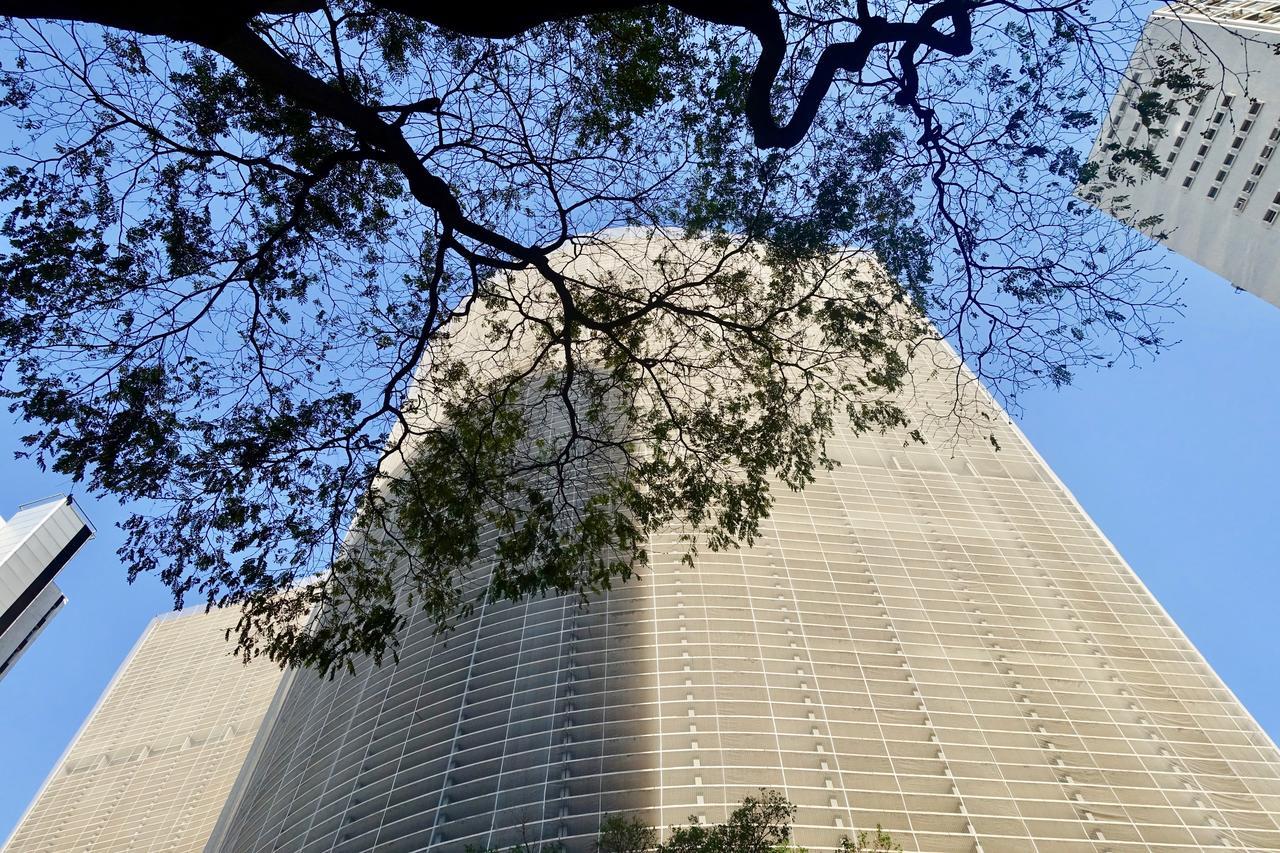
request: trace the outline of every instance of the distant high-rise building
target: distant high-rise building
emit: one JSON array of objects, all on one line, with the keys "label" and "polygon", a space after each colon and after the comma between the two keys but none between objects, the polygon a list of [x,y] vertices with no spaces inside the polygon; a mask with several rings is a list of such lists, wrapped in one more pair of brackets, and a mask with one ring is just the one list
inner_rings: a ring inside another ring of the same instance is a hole
[{"label": "distant high-rise building", "polygon": [[[1133,186],[1118,186],[1102,202],[1107,210],[1123,195],[1121,215],[1137,220],[1160,214],[1162,221],[1146,229],[1153,234],[1168,232],[1163,242],[1175,251],[1275,305],[1280,305],[1280,165],[1275,164],[1280,134],[1280,3],[1269,0],[1203,0],[1173,3],[1152,13],[1091,157],[1105,161],[1107,144],[1151,146],[1159,165],[1158,173]],[[1154,80],[1158,57],[1171,55],[1170,45],[1177,45],[1208,72],[1203,81],[1211,88],[1201,97],[1182,103],[1178,112],[1159,126],[1163,136],[1151,135],[1132,105],[1135,97]]]},{"label": "distant high-rise building", "polygon": [[10,520],[0,519],[0,679],[7,673],[49,621],[65,604],[66,599],[54,581],[55,576],[93,535],[92,528],[70,498],[59,497],[22,507]]},{"label": "distant high-rise building", "polygon": [[[405,633],[398,663],[363,664],[330,680],[299,676],[288,682],[209,844],[210,853],[421,851],[461,853],[466,849],[559,841],[572,853],[592,852],[602,814],[635,814],[659,828],[693,819],[715,824],[762,786],[779,790],[799,807],[795,842],[812,850],[831,850],[841,835],[881,824],[909,851],[984,853],[1169,853],[1207,849],[1280,850],[1280,752],[1208,665],[1008,418],[972,384],[973,404],[984,406],[1000,449],[985,434],[955,437],[953,421],[928,445],[839,426],[827,450],[840,464],[799,493],[776,484],[775,505],[753,548],[700,555],[695,566],[682,565],[676,531],[653,537],[645,575],[583,605],[573,596],[486,602],[448,635],[419,613]],[[919,424],[955,405],[960,364],[944,346],[919,349],[921,369],[905,405]],[[608,249],[622,255],[645,250],[620,239]]]},{"label": "distant high-rise building", "polygon": [[281,671],[269,661],[256,660],[248,665],[230,654],[224,631],[235,625],[239,612],[213,611],[162,616],[151,622],[26,812],[4,848],[5,853],[163,851],[202,851],[281,679]]}]

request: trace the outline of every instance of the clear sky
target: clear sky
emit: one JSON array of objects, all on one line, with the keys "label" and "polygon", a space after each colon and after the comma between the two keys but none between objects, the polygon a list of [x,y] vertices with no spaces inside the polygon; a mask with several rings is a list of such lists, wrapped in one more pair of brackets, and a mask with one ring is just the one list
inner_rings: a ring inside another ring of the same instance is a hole
[{"label": "clear sky", "polygon": [[[1275,654],[1280,645],[1280,501],[1280,447],[1280,309],[1231,288],[1219,279],[1177,258],[1172,262],[1190,278],[1182,294],[1188,310],[1170,335],[1181,342],[1151,364],[1082,375],[1071,388],[1027,394],[1019,421],[1034,444],[1228,684],[1273,736],[1280,735],[1280,687],[1275,678]],[[77,495],[99,532],[57,579],[70,601],[0,686],[0,840],[6,836],[151,617],[169,608],[169,597],[156,579],[145,577],[129,588],[114,552],[122,537],[112,524],[124,515],[118,506]],[[18,504],[70,488],[65,480],[38,472],[31,463],[11,460],[22,430],[5,420],[0,426],[0,513],[10,517]]]}]

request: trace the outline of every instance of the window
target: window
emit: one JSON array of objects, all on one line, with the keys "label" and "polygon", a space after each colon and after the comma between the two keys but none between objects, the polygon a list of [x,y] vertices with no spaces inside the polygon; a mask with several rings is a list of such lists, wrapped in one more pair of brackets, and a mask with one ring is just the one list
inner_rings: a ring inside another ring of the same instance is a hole
[{"label": "window", "polygon": [[[1235,204],[1234,211],[1238,213],[1244,210],[1252,193],[1257,187],[1259,180],[1266,170],[1269,162],[1274,154],[1276,146],[1272,141],[1263,146],[1244,183]],[[1272,136],[1280,135],[1280,124],[1272,132]],[[1264,212],[1264,221],[1270,223],[1272,219],[1267,219]]]},{"label": "window", "polygon": [[1277,192],[1273,198],[1270,206],[1263,215],[1263,220],[1266,225],[1273,225],[1280,215],[1280,192]]}]

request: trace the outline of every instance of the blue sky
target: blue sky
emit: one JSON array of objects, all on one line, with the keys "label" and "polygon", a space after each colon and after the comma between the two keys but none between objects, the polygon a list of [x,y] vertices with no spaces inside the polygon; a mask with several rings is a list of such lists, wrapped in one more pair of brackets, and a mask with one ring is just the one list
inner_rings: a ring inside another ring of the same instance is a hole
[{"label": "blue sky", "polygon": [[[1273,736],[1280,734],[1280,688],[1274,676],[1275,652],[1280,645],[1280,621],[1275,616],[1280,598],[1280,501],[1280,450],[1276,445],[1280,420],[1280,310],[1175,257],[1171,262],[1189,278],[1182,297],[1188,308],[1171,335],[1182,342],[1150,364],[1081,375],[1073,387],[1024,395],[1020,423],[1034,444],[1228,684]],[[79,496],[99,532],[59,578],[69,603],[0,686],[0,840],[6,836],[151,617],[169,608],[169,598],[157,580],[146,576],[129,588],[114,552],[122,537],[112,524],[124,515],[118,505]],[[70,482],[11,458],[22,430],[5,421],[0,428],[0,514],[11,515],[19,503],[69,489]]]}]

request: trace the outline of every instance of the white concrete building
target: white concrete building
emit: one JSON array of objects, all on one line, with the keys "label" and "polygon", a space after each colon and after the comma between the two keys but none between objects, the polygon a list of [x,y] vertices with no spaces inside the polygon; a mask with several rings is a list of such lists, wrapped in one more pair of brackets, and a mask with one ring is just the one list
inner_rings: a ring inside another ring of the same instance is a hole
[{"label": "white concrete building", "polygon": [[[796,843],[815,851],[832,849],[842,835],[881,824],[907,851],[969,853],[1171,853],[1209,849],[1280,850],[1280,753],[1029,444],[983,391],[962,385],[994,420],[979,434],[940,425],[925,445],[839,426],[829,449],[840,465],[800,493],[775,485],[776,504],[753,549],[700,554],[695,567],[683,566],[674,530],[654,537],[644,575],[583,606],[574,596],[488,602],[446,636],[420,613],[405,633],[398,663],[364,664],[329,681],[300,672],[285,682],[276,708],[209,843],[211,853],[432,851],[562,842],[570,853],[590,853],[603,814],[637,814],[654,826],[722,821],[741,799],[766,785],[798,804]],[[904,403],[918,425],[956,402],[956,358],[936,344],[916,354],[942,372],[920,369]]]},{"label": "white concrete building", "polygon": [[47,779],[3,848],[4,853],[167,851],[194,853],[203,849],[281,679],[281,671],[271,662],[258,660],[248,665],[232,655],[224,633],[236,623],[238,611],[186,612],[159,617],[150,624]]},{"label": "white concrete building", "polygon": [[[1158,214],[1164,219],[1148,233],[1169,232],[1163,243],[1176,252],[1273,304],[1280,305],[1280,156],[1280,54],[1280,3],[1273,0],[1201,0],[1172,3],[1152,14],[1091,156],[1099,160],[1107,156],[1102,147],[1110,143],[1151,147],[1161,165],[1159,173],[1132,187],[1119,187],[1107,197],[1104,210],[1116,195],[1127,195],[1125,215],[1139,219]],[[1152,80],[1157,56],[1168,55],[1171,43],[1180,45],[1207,70],[1205,82],[1213,87],[1201,99],[1185,104],[1163,125],[1163,137],[1150,135],[1130,103]]]},{"label": "white concrete building", "polygon": [[55,576],[93,535],[92,527],[70,498],[59,497],[23,506],[12,518],[0,521],[0,679],[8,672],[67,600],[54,581]]}]

